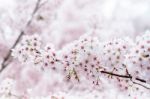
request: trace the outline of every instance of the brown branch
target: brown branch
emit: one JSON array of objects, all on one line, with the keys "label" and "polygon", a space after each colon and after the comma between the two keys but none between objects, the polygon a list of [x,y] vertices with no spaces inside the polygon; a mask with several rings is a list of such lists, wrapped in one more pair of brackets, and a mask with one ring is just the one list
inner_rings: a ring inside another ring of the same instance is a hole
[{"label": "brown branch", "polygon": [[132,79],[132,76],[128,75],[123,75],[117,74],[110,72],[105,71],[101,71],[101,73],[106,74],[107,74],[119,77]]},{"label": "brown branch", "polygon": [[142,79],[138,78],[135,79],[143,83],[146,83],[146,81]]},{"label": "brown branch", "polygon": [[[111,72],[103,71],[101,71],[101,73],[110,75],[119,77],[127,79],[130,79],[133,83],[134,84],[140,85],[141,86],[147,89],[150,89],[150,88],[142,84],[136,82],[131,79],[133,78],[130,74],[124,75],[116,74]],[[142,83],[146,83],[146,81],[145,80],[140,78],[138,78],[134,79]]]},{"label": "brown branch", "polygon": [[[11,48],[10,49],[8,53],[1,64],[0,72],[1,72],[8,66],[9,62],[8,62],[11,56],[12,51],[10,50],[12,49],[16,47],[16,46],[19,42],[22,37],[25,33],[24,30],[21,30],[21,31],[15,42]],[[31,23],[34,17],[34,16],[38,10],[40,5],[41,0],[37,0],[36,5],[31,15],[30,21],[29,19],[25,26],[28,27]]]},{"label": "brown branch", "polygon": [[[99,71],[103,74],[105,74],[118,77],[125,78],[126,79],[130,79],[132,82],[133,83],[141,86],[147,89],[150,89],[150,88],[142,84],[138,83],[134,81],[133,81],[132,77],[133,78],[129,73],[126,67],[126,73],[128,74],[124,75],[118,74],[106,71]],[[139,82],[147,84],[145,83],[147,83],[146,80],[139,78],[135,78],[135,80],[139,81]],[[73,70],[73,71],[78,78],[77,73],[74,67]],[[63,62],[62,61],[57,59],[57,61],[63,64]],[[79,78],[76,80],[80,81]],[[69,76],[70,78],[70,73]]]}]

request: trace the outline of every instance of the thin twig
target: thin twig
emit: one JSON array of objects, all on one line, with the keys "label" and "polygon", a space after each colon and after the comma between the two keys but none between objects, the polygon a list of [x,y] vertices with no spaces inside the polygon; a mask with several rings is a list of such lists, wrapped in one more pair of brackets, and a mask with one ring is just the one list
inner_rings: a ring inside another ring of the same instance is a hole
[{"label": "thin twig", "polygon": [[134,81],[132,81],[133,83],[143,87],[147,89],[150,89],[150,88],[142,84],[138,83]]},{"label": "thin twig", "polygon": [[[4,59],[1,65],[0,72],[1,72],[8,66],[9,62],[8,62],[11,56],[12,51],[10,50],[12,49],[16,47],[16,46],[19,42],[22,37],[25,33],[24,30],[21,30],[21,31],[15,42],[11,48],[10,49],[8,53]],[[34,17],[34,16],[38,10],[40,5],[41,0],[37,0],[36,5],[34,9],[32,14],[31,15],[30,21],[29,19],[26,25],[25,24],[26,27],[25,28],[29,26],[31,23]]]},{"label": "thin twig", "polygon": [[38,10],[41,6],[40,5],[41,0],[37,0],[36,5],[31,15],[31,17],[27,23],[26,26],[29,26],[33,20],[34,16]]}]

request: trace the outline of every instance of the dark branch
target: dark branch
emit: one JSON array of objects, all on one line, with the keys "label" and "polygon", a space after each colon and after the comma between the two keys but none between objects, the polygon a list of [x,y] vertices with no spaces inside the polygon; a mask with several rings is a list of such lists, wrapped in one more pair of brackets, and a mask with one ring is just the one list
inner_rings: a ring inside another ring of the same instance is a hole
[{"label": "dark branch", "polygon": [[138,83],[134,81],[131,81],[135,84],[141,86],[147,89],[150,89],[150,88],[142,84]]},{"label": "dark branch", "polygon": [[[110,72],[105,71],[101,71],[101,73],[110,75],[119,77],[129,79],[134,83],[132,84],[136,84],[141,86],[147,89],[150,89],[150,88],[142,84],[136,82],[131,79],[133,78],[130,74],[126,75],[123,75],[117,74]],[[146,83],[146,81],[144,81],[146,80],[139,78],[134,79],[142,83]]]},{"label": "dark branch", "polygon": [[[4,59],[1,65],[0,72],[1,72],[8,66],[9,62],[8,62],[11,56],[12,51],[10,50],[16,47],[16,45],[17,45],[24,34],[24,30],[21,30],[21,31],[15,42],[11,48],[10,49],[8,53]],[[31,19],[27,21],[29,22],[26,23],[26,27],[28,27],[31,23],[34,17],[34,16],[38,10],[40,5],[41,0],[37,0],[36,5],[31,16]]]},{"label": "dark branch", "polygon": [[115,76],[124,78],[128,78],[132,79],[132,76],[128,75],[122,75],[109,72],[105,71],[101,71],[101,73],[107,74]]},{"label": "dark branch", "polygon": [[146,83],[146,81],[142,79],[138,78],[135,79],[143,83]]}]

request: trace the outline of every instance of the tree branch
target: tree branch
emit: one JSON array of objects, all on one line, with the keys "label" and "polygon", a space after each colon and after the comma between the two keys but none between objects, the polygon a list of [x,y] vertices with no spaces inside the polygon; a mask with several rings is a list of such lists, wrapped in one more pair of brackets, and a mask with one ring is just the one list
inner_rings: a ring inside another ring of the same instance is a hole
[{"label": "tree branch", "polygon": [[[101,73],[110,75],[119,77],[127,79],[130,79],[133,83],[134,84],[140,85],[141,86],[147,89],[150,89],[150,88],[142,84],[136,82],[131,79],[133,78],[130,74],[126,75],[123,75],[117,74],[110,72],[105,71],[101,71]],[[145,83],[146,85],[146,81],[143,79],[139,78],[135,78],[135,80],[140,81],[138,82]]]},{"label": "tree branch", "polygon": [[150,89],[150,88],[142,84],[138,83],[134,81],[132,81],[134,85],[135,84],[141,86],[147,89]]},{"label": "tree branch", "polygon": [[129,78],[132,79],[132,76],[128,75],[123,75],[117,74],[110,72],[105,71],[101,71],[101,73],[106,74],[108,74],[114,76],[125,78]]},{"label": "tree branch", "polygon": [[[22,37],[25,33],[24,30],[21,30],[21,31],[15,42],[11,48],[10,49],[8,53],[4,59],[1,65],[0,72],[1,72],[8,66],[9,62],[8,62],[11,56],[12,51],[10,50],[12,49],[16,47],[16,46],[19,42]],[[40,5],[41,0],[37,0],[35,7],[31,15],[31,17],[28,21],[25,26],[25,28],[29,26],[31,23],[34,17],[34,16],[38,10],[41,6]]]}]

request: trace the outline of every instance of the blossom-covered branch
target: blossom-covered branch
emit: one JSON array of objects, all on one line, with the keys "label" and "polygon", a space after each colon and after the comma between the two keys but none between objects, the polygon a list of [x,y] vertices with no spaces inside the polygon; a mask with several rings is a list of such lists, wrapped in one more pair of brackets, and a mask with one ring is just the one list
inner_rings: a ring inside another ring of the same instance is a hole
[{"label": "blossom-covered branch", "polygon": [[[30,63],[34,65],[37,65],[40,69],[46,71],[44,70],[56,71],[64,75],[65,81],[69,81],[73,82],[77,81],[80,83],[86,79],[89,82],[95,86],[99,87],[101,86],[102,88],[103,80],[101,79],[106,79],[109,81],[115,81],[118,88],[123,90],[126,91],[130,88],[130,86],[134,87],[134,84],[142,86],[148,89],[149,89],[149,87],[144,85],[145,83],[149,85],[150,79],[148,75],[150,73],[149,69],[150,57],[150,36],[149,32],[141,36],[136,39],[134,43],[130,38],[125,38],[112,40],[105,42],[100,42],[97,38],[90,35],[91,34],[82,36],[79,40],[74,41],[73,43],[69,44],[62,49],[58,51],[55,50],[53,45],[49,44],[44,47],[41,39],[40,36],[36,35],[30,36],[24,36],[24,37],[20,44],[14,49],[13,50],[13,56],[17,58],[22,62],[25,63]],[[141,83],[139,83],[135,81],[139,81]]]}]

